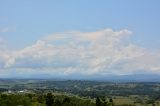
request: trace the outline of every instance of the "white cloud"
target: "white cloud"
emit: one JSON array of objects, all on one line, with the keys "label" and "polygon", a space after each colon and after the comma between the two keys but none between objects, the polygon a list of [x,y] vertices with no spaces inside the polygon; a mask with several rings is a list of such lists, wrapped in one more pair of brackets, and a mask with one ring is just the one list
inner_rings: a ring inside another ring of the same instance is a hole
[{"label": "white cloud", "polygon": [[4,70],[15,70],[20,73],[25,73],[25,69],[29,73],[39,73],[55,75],[81,74],[83,75],[104,74],[130,74],[139,73],[139,71],[149,72],[160,73],[160,51],[149,51],[146,49],[133,44],[129,40],[132,33],[127,30],[114,31],[111,29],[106,29],[101,31],[89,32],[71,32],[55,34],[47,36],[43,39],[39,40],[34,44],[23,49],[10,52],[0,51],[0,68]]}]

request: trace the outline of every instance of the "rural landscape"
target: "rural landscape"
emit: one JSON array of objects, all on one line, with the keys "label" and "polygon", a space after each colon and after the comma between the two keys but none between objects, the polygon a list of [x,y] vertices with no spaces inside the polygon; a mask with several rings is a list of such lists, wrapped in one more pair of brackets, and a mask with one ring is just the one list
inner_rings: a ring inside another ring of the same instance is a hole
[{"label": "rural landscape", "polygon": [[0,0],[0,106],[160,106],[160,0]]},{"label": "rural landscape", "polygon": [[117,82],[92,81],[70,80],[53,81],[53,80],[15,80],[8,79],[8,80],[4,79],[6,80],[0,80],[0,106],[159,106],[160,104],[160,83],[146,82],[123,82],[115,83]]}]

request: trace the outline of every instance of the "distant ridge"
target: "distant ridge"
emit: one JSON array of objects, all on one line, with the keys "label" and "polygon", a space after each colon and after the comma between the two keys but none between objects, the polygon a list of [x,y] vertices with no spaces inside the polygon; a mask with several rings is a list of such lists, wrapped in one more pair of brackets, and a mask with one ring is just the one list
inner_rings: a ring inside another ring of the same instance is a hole
[{"label": "distant ridge", "polygon": [[96,75],[88,76],[80,75],[76,76],[78,75],[75,75],[71,74],[73,75],[59,76],[55,76],[44,74],[40,74],[38,75],[32,75],[23,77],[21,76],[8,77],[0,78],[1,79],[38,79],[53,80],[86,80],[101,81],[109,81],[113,82],[111,81],[122,82],[160,82],[160,74],[140,74],[124,75],[111,75],[113,74],[109,75]]}]

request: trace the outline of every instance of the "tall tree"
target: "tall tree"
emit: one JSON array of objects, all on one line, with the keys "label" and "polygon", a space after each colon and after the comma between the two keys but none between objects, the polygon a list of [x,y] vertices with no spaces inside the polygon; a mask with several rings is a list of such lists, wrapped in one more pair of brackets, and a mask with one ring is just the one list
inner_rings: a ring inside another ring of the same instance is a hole
[{"label": "tall tree", "polygon": [[96,100],[96,106],[101,106],[101,101],[99,97],[97,97]]},{"label": "tall tree", "polygon": [[53,97],[52,93],[48,93],[46,97],[46,106],[53,106]]}]

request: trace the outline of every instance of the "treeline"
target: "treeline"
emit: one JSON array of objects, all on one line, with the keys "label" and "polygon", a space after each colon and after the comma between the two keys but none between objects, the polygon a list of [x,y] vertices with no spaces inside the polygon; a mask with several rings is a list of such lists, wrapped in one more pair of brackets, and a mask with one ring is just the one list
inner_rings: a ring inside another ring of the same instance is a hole
[{"label": "treeline", "polygon": [[[86,99],[74,96],[60,95],[53,95],[52,93],[48,93],[46,94],[0,94],[0,106],[115,106],[114,102],[113,102],[112,98],[108,99],[107,99],[103,97],[98,97],[94,99]],[[131,105],[117,105],[120,106],[133,106]]]},{"label": "treeline", "polygon": [[0,94],[0,106],[95,106],[95,103],[88,99],[83,99],[78,97],[72,96],[72,97],[65,95],[52,95],[52,93],[47,93],[49,94]]}]

